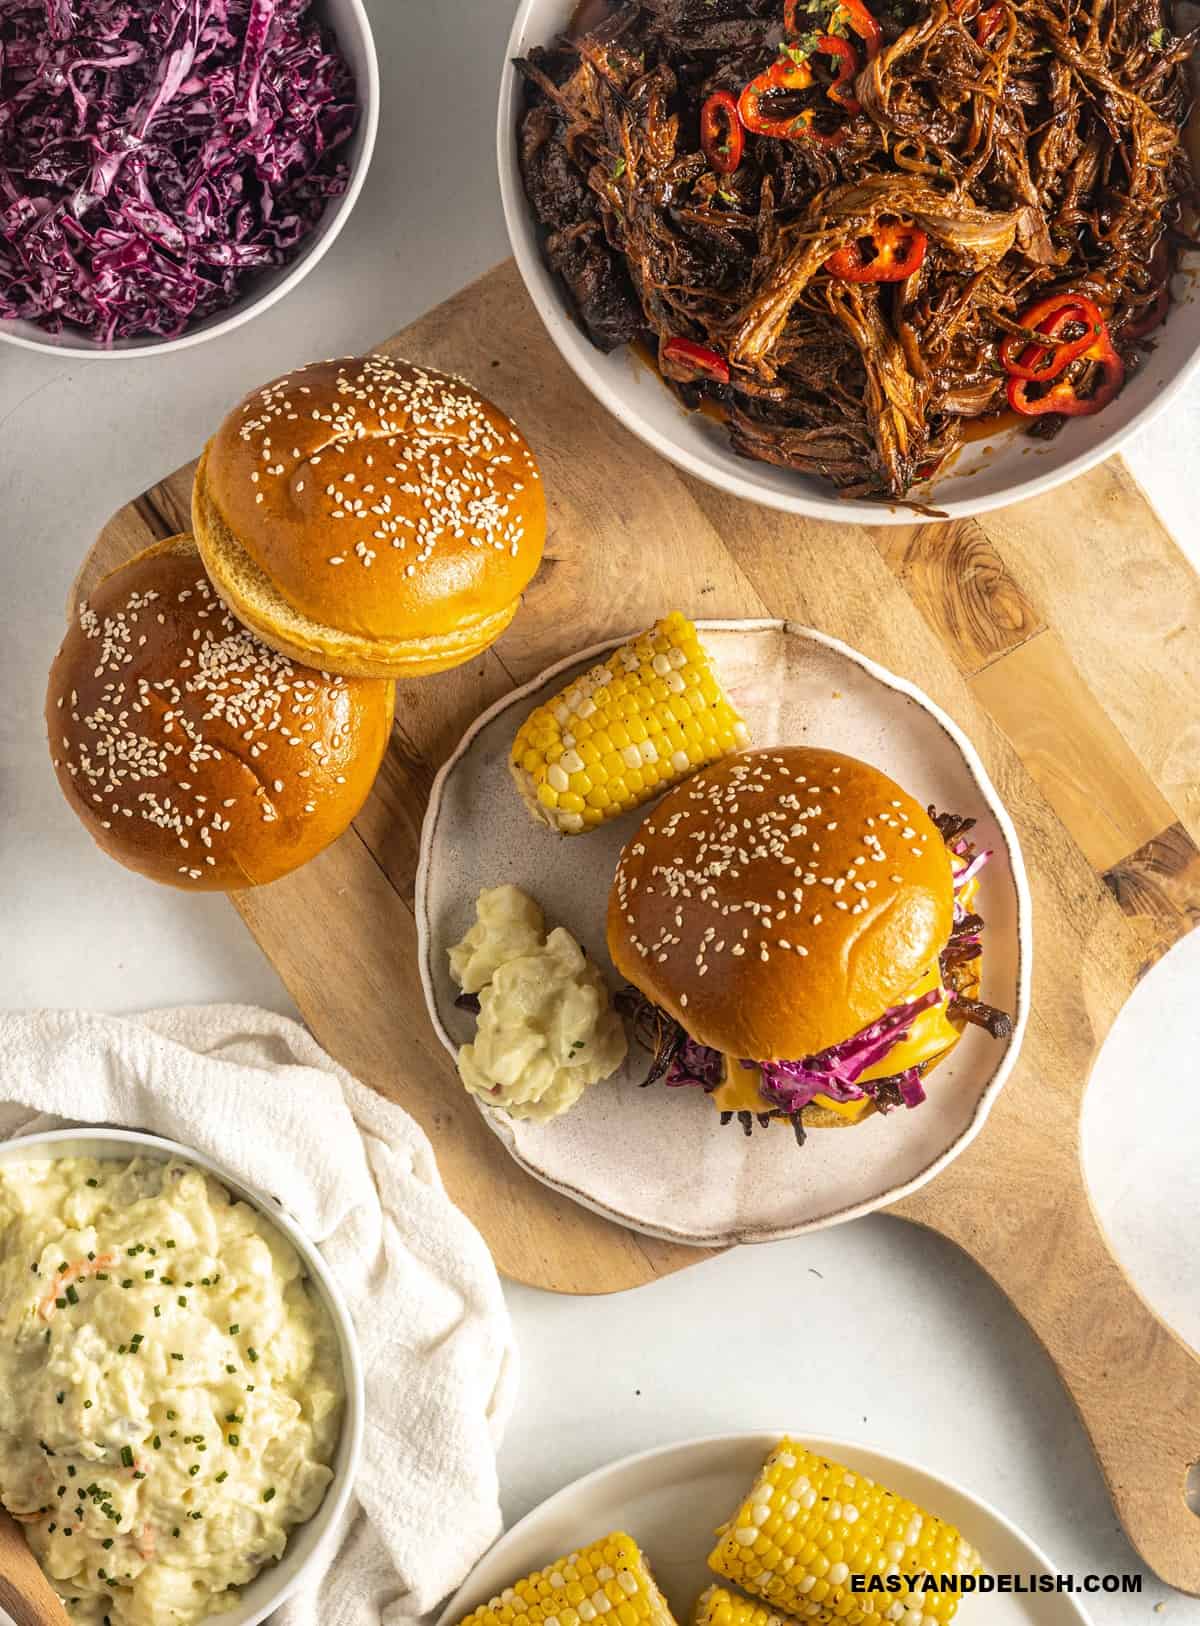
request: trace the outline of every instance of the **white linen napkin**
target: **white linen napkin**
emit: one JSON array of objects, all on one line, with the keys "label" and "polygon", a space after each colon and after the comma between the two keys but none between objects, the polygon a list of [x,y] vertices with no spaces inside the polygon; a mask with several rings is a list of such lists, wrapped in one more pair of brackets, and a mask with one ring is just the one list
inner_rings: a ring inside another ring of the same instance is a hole
[{"label": "white linen napkin", "polygon": [[273,1616],[279,1626],[394,1626],[426,1613],[451,1591],[501,1530],[495,1455],[515,1397],[518,1358],[495,1267],[481,1237],[444,1193],[428,1139],[409,1116],[345,1073],[299,1025],[262,1010],[233,1006],[164,1010],[126,1020],[71,1011],[0,1014],[0,1139],[81,1122],[141,1129],[194,1146],[254,1187],[276,1195],[323,1254],[342,1289],[357,1326],[366,1380],[366,1440],[354,1499],[327,1572]]}]

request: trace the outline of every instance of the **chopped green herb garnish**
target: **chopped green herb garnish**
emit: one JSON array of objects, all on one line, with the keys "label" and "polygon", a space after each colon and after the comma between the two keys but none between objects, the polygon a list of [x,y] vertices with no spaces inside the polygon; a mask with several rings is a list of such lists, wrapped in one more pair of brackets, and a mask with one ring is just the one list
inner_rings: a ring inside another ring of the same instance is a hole
[{"label": "chopped green herb garnish", "polygon": [[237,1336],[240,1332],[240,1323],[234,1323],[229,1326],[229,1336]]},{"label": "chopped green herb garnish", "polygon": [[275,1487],[269,1487],[264,1491],[262,1500],[265,1502],[269,1502],[273,1500],[276,1494]]},{"label": "chopped green herb garnish", "polygon": [[120,1455],[120,1459],[123,1465],[127,1467],[132,1467],[134,1462],[134,1455],[131,1447],[126,1445],[121,1448]]}]

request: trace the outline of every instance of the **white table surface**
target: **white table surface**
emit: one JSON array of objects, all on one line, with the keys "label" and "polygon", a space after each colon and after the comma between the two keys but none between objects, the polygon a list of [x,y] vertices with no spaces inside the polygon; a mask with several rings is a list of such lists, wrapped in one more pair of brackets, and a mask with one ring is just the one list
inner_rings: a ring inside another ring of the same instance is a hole
[{"label": "white table surface", "polygon": [[[289,996],[223,899],[186,897],[131,876],[99,855],[56,793],[40,718],[46,670],[61,634],[63,601],[79,559],[110,512],[192,455],[225,410],[247,389],[313,357],[363,349],[487,269],[507,253],[491,159],[495,87],[513,0],[373,0],[385,99],[376,160],[355,214],[329,256],[282,306],[232,335],[162,360],[115,362],[54,361],[0,345],[0,988],[0,1005],[83,1005],[122,1013],[170,1003],[234,1000],[290,1011]],[[1135,1567],[1077,1420],[1044,1355],[995,1287],[946,1243],[882,1217],[803,1240],[733,1253],[619,1298],[575,1300],[509,1287],[524,1358],[523,1399],[501,1455],[506,1515],[514,1519],[568,1480],[624,1453],[700,1433],[783,1426],[863,1439],[963,1481],[1025,1527],[1062,1568],[1079,1574]],[[1093,1079],[1085,1128],[1089,1173],[1119,1251],[1156,1307],[1193,1345],[1200,1345],[1200,1172],[1193,1150],[1200,1142],[1200,932],[1152,972],[1121,1019]],[[1177,537],[1200,567],[1200,521],[1187,471],[1200,435],[1200,390],[1142,436],[1126,455]],[[1174,1626],[1200,1626],[1200,1606],[1147,1576],[1141,1599],[1096,1601],[1096,1626],[1149,1620],[1157,1603]],[[1120,1128],[1133,1091],[1154,1102],[1137,1113],[1135,1138]],[[986,1626],[982,1601],[969,1614]]]}]

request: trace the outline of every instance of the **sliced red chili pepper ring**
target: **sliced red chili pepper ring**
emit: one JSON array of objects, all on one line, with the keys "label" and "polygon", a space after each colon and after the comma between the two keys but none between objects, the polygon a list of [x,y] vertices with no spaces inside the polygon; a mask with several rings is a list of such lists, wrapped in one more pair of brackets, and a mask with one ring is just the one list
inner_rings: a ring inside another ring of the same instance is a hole
[{"label": "sliced red chili pepper ring", "polygon": [[686,382],[702,378],[726,385],[730,379],[729,363],[714,350],[686,338],[676,336],[667,340],[660,349],[660,366],[665,375]]},{"label": "sliced red chili pepper ring", "polygon": [[[1081,397],[1074,379],[1060,375],[1038,396],[1029,395],[1030,388],[1044,383],[1044,378],[1032,379],[1011,375],[1006,386],[1009,405],[1022,416],[1036,416],[1052,413],[1068,416],[1086,416],[1096,414],[1109,404],[1119,392],[1125,377],[1125,366],[1112,344],[1107,325],[1102,320],[1099,332],[1093,335],[1089,347],[1075,360],[1095,363],[1099,370],[1090,394]],[[1028,351],[1038,351],[1045,347],[1029,346],[1024,360],[1033,361]]]},{"label": "sliced red chili pepper ring", "polygon": [[[738,115],[746,131],[783,139],[807,138],[826,146],[835,145],[844,138],[844,130],[824,131],[814,127],[818,109],[810,105],[797,113],[778,114],[770,112],[770,103],[782,93],[793,93],[811,89],[816,81],[807,59],[796,47],[785,48],[774,64],[749,82],[740,95],[737,106]],[[857,55],[850,43],[835,36],[819,36],[813,49],[837,58],[840,71],[827,93],[832,98],[834,91],[857,72]],[[853,57],[852,65],[847,62],[847,52]]]},{"label": "sliced red chili pepper ring", "polygon": [[738,115],[744,128],[752,133],[787,138],[807,131],[796,127],[812,122],[812,108],[800,114],[777,115],[769,112],[769,102],[783,92],[797,92],[811,88],[815,81],[807,61],[785,52],[772,66],[751,80],[742,91],[737,104]]},{"label": "sliced red chili pepper ring", "polygon": [[1068,291],[1048,297],[1027,308],[1017,319],[1022,327],[1055,339],[1071,323],[1080,324],[1083,330],[1080,335],[1056,345],[1039,346],[1028,342],[1023,334],[1007,334],[1000,344],[998,357],[1010,376],[1035,381],[1046,382],[1059,376],[1071,361],[1084,354],[1105,325],[1100,309],[1089,298]]},{"label": "sliced red chili pepper ring", "polygon": [[[836,0],[831,13],[830,26],[831,30],[846,26],[862,40],[868,61],[878,54],[882,44],[882,32],[879,24],[862,0]],[[785,10],[785,23],[789,11],[790,7]]]},{"label": "sliced red chili pepper ring", "polygon": [[701,146],[712,169],[722,175],[732,174],[739,167],[744,151],[744,131],[738,115],[737,101],[730,92],[722,90],[710,95],[703,105],[700,118]]},{"label": "sliced red chili pepper ring", "polygon": [[858,237],[825,260],[824,269],[839,280],[856,283],[901,282],[905,280],[921,267],[927,251],[927,236],[923,230],[912,222],[880,220],[866,236],[874,252],[870,258],[864,258]]},{"label": "sliced red chili pepper ring", "polygon": [[837,69],[834,81],[826,90],[827,96],[849,112],[854,113],[862,112],[861,103],[847,87],[857,76],[860,64],[857,51],[849,41],[837,36],[822,36],[817,43],[818,50],[834,58]]}]

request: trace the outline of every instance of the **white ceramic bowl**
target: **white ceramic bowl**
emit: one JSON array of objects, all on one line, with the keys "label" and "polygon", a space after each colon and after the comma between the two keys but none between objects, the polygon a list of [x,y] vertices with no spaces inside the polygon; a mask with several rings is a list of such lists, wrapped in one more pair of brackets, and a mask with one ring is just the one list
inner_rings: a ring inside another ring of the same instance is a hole
[{"label": "white ceramic bowl", "polygon": [[[515,134],[523,87],[511,59],[550,41],[565,28],[574,8],[573,0],[520,0],[501,78],[498,126],[498,157],[501,192],[509,237],[524,283],[553,341],[572,370],[601,403],[644,441],[685,471],[738,497],[811,518],[873,525],[914,523],[914,510],[906,505],[843,499],[825,482],[735,455],[722,425],[699,413],[687,414],[657,376],[625,347],[606,356],[595,348],[572,316],[566,294],[543,261],[537,224],[527,203],[519,170]],[[1190,276],[1180,274],[1172,291],[1176,302],[1152,354],[1111,406],[1094,417],[1071,420],[1053,441],[1042,443],[1010,431],[969,445],[942,479],[916,489],[915,496],[949,518],[962,518],[1037,495],[1085,471],[1114,452],[1179,394],[1200,364],[1200,304]]]},{"label": "white ceramic bowl", "polygon": [[143,357],[176,351],[233,330],[280,301],[310,272],[332,245],[347,220],[364,183],[376,139],[380,99],[379,71],[373,36],[363,0],[314,0],[313,13],[335,33],[340,50],[354,73],[360,116],[345,155],[349,171],[345,193],[330,200],[321,219],[302,243],[297,254],[284,265],[266,270],[253,277],[237,300],[191,325],[181,335],[167,340],[153,336],[119,339],[108,345],[96,344],[72,329],[52,335],[30,321],[0,321],[0,342],[57,355],[90,359]]},{"label": "white ceramic bowl", "polygon": [[352,1491],[361,1450],[364,1412],[363,1373],[353,1323],[341,1292],[318,1251],[275,1198],[249,1187],[220,1165],[195,1150],[158,1136],[121,1129],[82,1127],[21,1137],[0,1144],[0,1164],[67,1157],[179,1159],[210,1174],[237,1198],[250,1204],[284,1235],[300,1257],[330,1317],[337,1336],[345,1396],[344,1417],[330,1485],[315,1516],[292,1531],[283,1557],[241,1590],[237,1606],[210,1619],[221,1626],[259,1626],[294,1593],[314,1567],[340,1521]]}]

